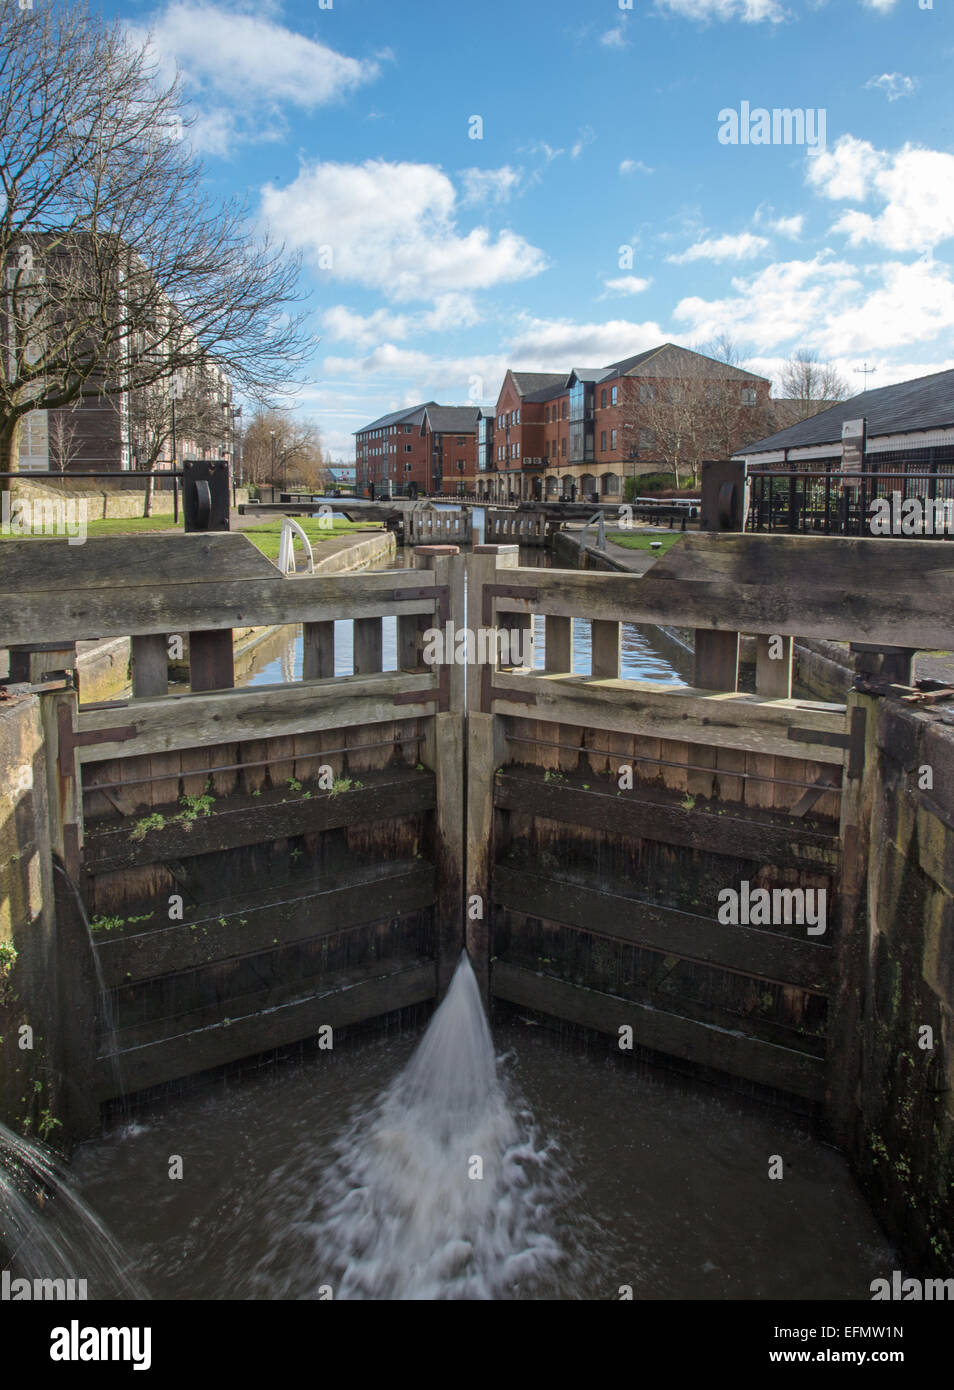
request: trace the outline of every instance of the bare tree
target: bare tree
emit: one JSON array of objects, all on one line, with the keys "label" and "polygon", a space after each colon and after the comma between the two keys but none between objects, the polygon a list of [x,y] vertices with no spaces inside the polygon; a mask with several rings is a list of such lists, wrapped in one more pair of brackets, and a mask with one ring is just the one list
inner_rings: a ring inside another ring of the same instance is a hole
[{"label": "bare tree", "polygon": [[0,11],[0,187],[6,203],[0,215],[0,345],[0,459],[15,469],[18,422],[31,408],[55,409],[86,398],[137,390],[212,360],[251,398],[263,401],[291,379],[307,345],[301,314],[292,313],[298,299],[298,263],[249,228],[245,205],[213,202],[205,191],[202,170],[184,137],[191,120],[181,116],[179,79],[162,88],[147,46],[135,48],[120,23],[106,24],[79,0],[53,0],[33,10],[6,3]]},{"label": "bare tree", "polygon": [[311,490],[326,486],[330,476],[321,442],[320,429],[316,422],[287,410],[257,410],[250,419],[242,440],[245,477],[251,482],[277,485],[298,482]]},{"label": "bare tree", "polygon": [[67,409],[51,412],[48,423],[48,434],[50,461],[60,473],[65,473],[79,455],[81,448],[74,411]]},{"label": "bare tree", "polygon": [[836,402],[847,399],[850,394],[850,387],[831,362],[821,362],[815,352],[801,350],[794,353],[780,370],[779,383],[783,400],[776,404],[784,406],[785,424],[792,424],[815,415]]}]

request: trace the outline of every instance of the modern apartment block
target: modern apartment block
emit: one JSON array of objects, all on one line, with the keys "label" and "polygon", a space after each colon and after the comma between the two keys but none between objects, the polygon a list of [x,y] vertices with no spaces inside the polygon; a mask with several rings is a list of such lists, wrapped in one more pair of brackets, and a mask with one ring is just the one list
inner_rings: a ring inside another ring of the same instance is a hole
[{"label": "modern apartment block", "polygon": [[355,433],[356,447],[356,480],[359,493],[373,489],[376,496],[461,495],[474,493],[478,450],[478,424],[486,419],[488,413],[475,406],[446,406],[430,401],[382,416]]},{"label": "modern apartment block", "polygon": [[478,470],[477,495],[492,501],[622,498],[624,479],[666,468],[666,434],[676,427],[669,422],[681,412],[686,416],[708,425],[706,454],[729,454],[760,431],[769,399],[769,380],[670,343],[601,368],[575,368],[565,373],[507,372],[497,400],[491,468]]},{"label": "modern apartment block", "polygon": [[[122,275],[117,267],[112,290],[116,341],[104,350],[104,366],[86,381],[87,396],[55,410],[38,407],[21,416],[17,441],[18,469],[24,472],[126,471],[146,466],[169,467],[172,462],[172,380],[162,380],[140,390],[116,390],[121,381],[114,363],[133,335],[120,317],[125,301]],[[72,327],[71,295],[81,302],[84,286],[84,258],[93,242],[79,235],[66,247],[46,234],[36,234],[11,251],[3,268],[3,292],[0,296],[0,348],[13,363],[20,355],[29,365],[38,363],[49,346],[42,318],[49,313],[65,336],[64,325]],[[222,456],[232,453],[235,415],[230,378],[215,362],[196,353],[194,366],[175,375],[178,414],[177,457]],[[182,318],[167,298],[157,290],[157,314],[175,322]],[[144,356],[149,352],[145,331],[138,332],[138,344]],[[190,327],[182,322],[182,335],[192,337]],[[106,291],[93,274],[89,282]],[[45,298],[56,308],[42,308]],[[86,361],[73,343],[78,360]]]}]

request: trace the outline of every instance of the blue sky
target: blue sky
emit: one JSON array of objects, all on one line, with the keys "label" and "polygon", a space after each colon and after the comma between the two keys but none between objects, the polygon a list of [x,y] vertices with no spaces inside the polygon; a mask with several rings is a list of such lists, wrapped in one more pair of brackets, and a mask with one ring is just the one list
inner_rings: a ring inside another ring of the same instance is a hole
[{"label": "blue sky", "polygon": [[[315,349],[294,401],[318,421],[335,456],[352,456],[351,431],[387,410],[424,399],[494,401],[506,366],[550,371],[602,365],[669,339],[694,347],[727,331],[767,377],[796,349],[814,350],[862,389],[861,363],[877,366],[873,386],[954,366],[954,104],[951,99],[954,0],[810,0],[569,0],[465,3],[430,0],[175,0],[158,4],[124,0],[112,8],[141,36],[149,31],[165,68],[180,67],[197,120],[190,134],[215,192],[248,194],[255,217],[304,256]],[[719,143],[720,111],[754,107],[825,111],[825,147]]]}]

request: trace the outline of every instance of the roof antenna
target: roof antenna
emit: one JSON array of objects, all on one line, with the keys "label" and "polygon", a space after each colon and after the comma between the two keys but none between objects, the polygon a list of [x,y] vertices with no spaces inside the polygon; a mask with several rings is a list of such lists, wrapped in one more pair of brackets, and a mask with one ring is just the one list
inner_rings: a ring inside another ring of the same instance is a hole
[{"label": "roof antenna", "polygon": [[875,367],[869,367],[866,360],[862,367],[854,369],[856,373],[864,374],[865,380],[865,391],[867,388],[867,379],[869,375],[875,373],[878,369]]}]

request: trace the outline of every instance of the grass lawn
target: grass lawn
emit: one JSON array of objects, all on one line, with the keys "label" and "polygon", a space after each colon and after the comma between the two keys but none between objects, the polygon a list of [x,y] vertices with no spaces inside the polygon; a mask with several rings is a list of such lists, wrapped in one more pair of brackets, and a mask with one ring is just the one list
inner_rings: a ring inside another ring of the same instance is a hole
[{"label": "grass lawn", "polygon": [[657,553],[665,554],[681,539],[683,532],[643,532],[621,531],[606,531],[607,540],[623,548],[634,550],[650,550],[652,542],[661,542],[661,550]]},{"label": "grass lawn", "polygon": [[[144,518],[93,519],[87,523],[87,535],[91,537],[181,531],[183,526],[175,527],[170,516]],[[313,545],[360,530],[381,529],[381,523],[356,522],[335,518],[332,526],[320,525],[320,518],[301,517],[297,519]],[[241,529],[269,559],[276,560],[278,556],[281,531],[281,519],[274,519]],[[25,539],[14,534],[7,536],[0,532],[0,539]],[[43,540],[64,538],[32,537],[25,538]]]}]

